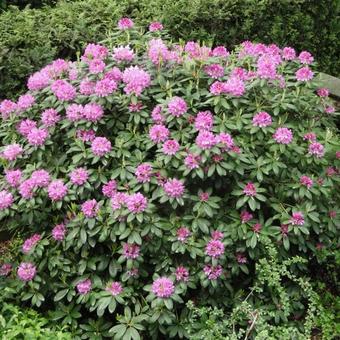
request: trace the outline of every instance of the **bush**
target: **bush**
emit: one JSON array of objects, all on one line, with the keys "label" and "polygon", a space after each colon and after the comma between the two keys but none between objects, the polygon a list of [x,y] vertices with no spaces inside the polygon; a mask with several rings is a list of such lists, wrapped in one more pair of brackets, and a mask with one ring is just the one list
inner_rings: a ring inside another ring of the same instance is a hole
[{"label": "bush", "polygon": [[[122,339],[188,337],[189,310],[185,304],[190,299],[200,306],[215,306],[229,312],[243,300],[250,301],[250,311],[265,303],[268,322],[279,327],[291,326],[308,335],[315,324],[315,298],[303,275],[308,274],[306,260],[315,259],[321,248],[335,249],[338,226],[339,141],[335,132],[334,111],[325,89],[319,89],[313,79],[313,56],[305,51],[296,56],[293,49],[281,49],[274,45],[245,43],[230,54],[222,45],[213,49],[190,42],[183,45],[174,45],[160,39],[159,24],[153,24],[153,32],[144,33],[139,29],[116,30],[106,42],[107,46],[89,44],[79,62],[71,63],[59,59],[28,78],[29,92],[14,102],[6,100],[1,103],[2,121],[0,132],[4,145],[1,151],[4,176],[0,180],[0,217],[4,227],[12,232],[20,231],[30,237],[22,244],[22,255],[13,263],[3,265],[5,300],[48,309],[51,318],[85,338],[91,334]],[[125,19],[121,27],[130,27],[133,23]],[[258,286],[250,300],[245,298]]]},{"label": "bush", "polygon": [[275,43],[281,46],[290,45],[299,50],[310,50],[314,55],[322,71],[336,75],[340,75],[340,62],[338,56],[340,52],[339,38],[340,30],[338,23],[339,9],[338,0],[312,1],[307,0],[274,2],[270,0],[261,1],[229,0],[216,0],[212,1],[198,0],[182,0],[178,1],[162,0],[126,0],[122,1],[108,0],[88,0],[86,1],[59,1],[55,7],[20,11],[14,6],[0,16],[0,63],[7,66],[0,68],[0,98],[10,97],[24,90],[24,84],[29,74],[56,58],[65,58],[76,60],[76,53],[84,48],[86,43],[104,39],[122,14],[130,14],[142,23],[147,23],[153,19],[161,19],[169,29],[172,37],[187,40],[211,41],[216,45],[223,44],[231,48],[245,40]]}]

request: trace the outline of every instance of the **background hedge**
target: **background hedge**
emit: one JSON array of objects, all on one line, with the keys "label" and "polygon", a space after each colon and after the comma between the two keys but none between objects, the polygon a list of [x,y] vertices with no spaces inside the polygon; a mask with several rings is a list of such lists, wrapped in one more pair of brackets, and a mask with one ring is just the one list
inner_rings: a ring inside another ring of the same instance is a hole
[{"label": "background hedge", "polygon": [[10,97],[22,91],[28,75],[57,57],[75,59],[77,51],[80,51],[87,42],[98,41],[106,37],[108,31],[116,25],[117,19],[123,15],[131,16],[144,25],[155,19],[162,21],[175,39],[179,38],[206,41],[216,44],[224,44],[230,48],[245,40],[261,41],[267,43],[272,42],[281,45],[290,45],[299,50],[308,50],[313,53],[320,65],[320,70],[339,77],[340,71],[340,14],[340,2],[336,0],[183,0],[107,0],[57,1],[50,0],[36,1],[14,1],[13,4],[29,4],[33,7],[44,6],[40,8],[26,8],[22,10],[13,6],[7,6],[9,1],[3,3],[4,10],[0,16],[0,98]]}]

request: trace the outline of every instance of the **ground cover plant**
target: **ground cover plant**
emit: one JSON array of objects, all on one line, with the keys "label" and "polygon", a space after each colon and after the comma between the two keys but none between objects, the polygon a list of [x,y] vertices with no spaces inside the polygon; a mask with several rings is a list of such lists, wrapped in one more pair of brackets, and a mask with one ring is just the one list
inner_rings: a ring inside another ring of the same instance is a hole
[{"label": "ground cover plant", "polygon": [[[153,22],[146,31],[127,18],[122,18],[110,37],[100,44],[90,43],[76,63],[58,59],[30,76],[27,83],[28,92],[14,100],[4,100],[0,103],[1,121],[0,133],[1,139],[0,217],[3,231],[26,236],[18,255],[1,264],[2,300],[38,308],[72,332],[74,337],[126,339],[184,337],[190,338],[200,325],[190,324],[193,315],[210,313],[210,308],[224,309],[234,320],[222,326],[231,330],[230,339],[260,337],[271,332],[305,339],[317,324],[317,296],[306,278],[309,260],[318,261],[319,251],[336,249],[339,223],[339,176],[340,148],[334,120],[337,115],[325,89],[314,82],[313,56],[308,51],[296,51],[291,47],[245,42],[230,52],[223,46],[208,47],[192,41],[176,44],[169,41],[161,23]],[[197,313],[196,306],[209,308]]]}]

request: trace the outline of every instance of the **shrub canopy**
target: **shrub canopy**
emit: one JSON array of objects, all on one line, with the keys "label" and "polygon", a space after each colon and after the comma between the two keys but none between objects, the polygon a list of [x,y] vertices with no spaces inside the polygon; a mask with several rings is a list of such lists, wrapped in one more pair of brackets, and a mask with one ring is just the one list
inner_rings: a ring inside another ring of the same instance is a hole
[{"label": "shrub canopy", "polygon": [[[28,78],[28,92],[15,101],[5,100],[0,103],[2,118],[0,134],[4,146],[0,149],[3,169],[0,184],[0,216],[3,228],[28,236],[16,261],[2,264],[1,272],[11,298],[25,301],[34,306],[46,305],[55,312],[52,317],[76,328],[79,323],[98,316],[102,335],[138,339],[139,333],[148,337],[188,335],[183,325],[190,312],[184,304],[191,299],[201,305],[214,305],[229,308],[247,295],[254,282],[255,265],[269,256],[269,249],[274,249],[283,268],[290,267],[299,276],[306,268],[302,259],[314,258],[319,249],[335,247],[338,226],[339,146],[334,123],[335,114],[326,89],[319,89],[314,81],[313,56],[307,51],[297,52],[292,48],[246,42],[229,52],[223,45],[212,48],[193,42],[172,45],[163,35],[161,23],[153,23],[146,34],[129,19],[122,19],[110,38],[101,44],[89,44],[78,62],[68,62],[59,58]],[[268,317],[278,323],[297,316],[304,318],[308,307],[303,304],[303,280],[296,286],[289,275],[286,284],[292,289],[285,302],[296,299],[278,318],[275,312]],[[262,299],[276,308],[276,290],[267,289],[251,298],[255,306]],[[111,313],[123,313],[116,322]],[[302,261],[291,261],[298,254]]]}]

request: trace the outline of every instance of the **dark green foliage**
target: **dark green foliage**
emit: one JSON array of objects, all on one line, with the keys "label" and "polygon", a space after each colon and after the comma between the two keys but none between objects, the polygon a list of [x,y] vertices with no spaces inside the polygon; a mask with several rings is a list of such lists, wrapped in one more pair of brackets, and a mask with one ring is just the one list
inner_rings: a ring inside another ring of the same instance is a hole
[{"label": "dark green foliage", "polygon": [[[145,25],[153,20],[161,20],[175,38],[210,41],[215,44],[224,44],[229,48],[245,40],[252,40],[281,45],[290,45],[299,51],[308,50],[312,52],[320,65],[320,70],[336,76],[340,74],[340,38],[340,22],[339,18],[340,4],[339,0],[287,0],[283,1],[267,0],[144,0],[91,0],[81,1],[59,1],[54,8],[45,7],[38,9],[26,9],[19,11],[17,7],[11,7],[0,15],[0,98],[11,97],[21,91],[28,75],[50,61],[59,57],[76,59],[76,51],[82,50],[86,42],[101,41],[116,24],[118,18],[124,15],[130,16]],[[32,8],[38,4],[52,4],[56,1],[17,1],[10,3],[15,5],[31,3]]]}]

